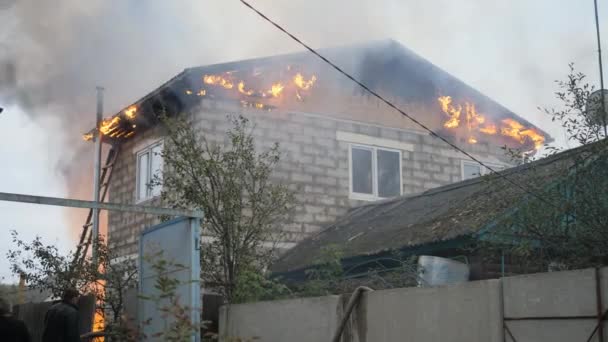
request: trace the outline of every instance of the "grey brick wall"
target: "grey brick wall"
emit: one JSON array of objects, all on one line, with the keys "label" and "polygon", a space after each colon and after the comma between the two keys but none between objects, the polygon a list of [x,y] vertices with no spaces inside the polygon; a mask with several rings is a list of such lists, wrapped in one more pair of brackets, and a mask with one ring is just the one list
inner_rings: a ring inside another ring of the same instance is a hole
[{"label": "grey brick wall", "polygon": [[[444,143],[422,132],[408,131],[302,113],[270,112],[245,109],[232,104],[203,99],[200,106],[191,111],[192,125],[211,141],[225,143],[225,131],[231,127],[227,119],[227,114],[241,114],[250,119],[255,126],[253,133],[260,148],[268,148],[278,141],[284,155],[273,176],[275,182],[283,182],[296,192],[296,204],[294,221],[283,226],[287,242],[296,242],[316,232],[342,215],[350,208],[366,202],[349,199],[349,142],[337,140],[336,131],[352,133],[399,142],[408,143],[414,148],[402,151],[402,191],[404,196],[461,180],[461,161],[465,158]],[[133,204],[136,178],[135,149],[164,136],[158,127],[134,137],[123,145],[110,188],[110,201]],[[137,252],[137,237],[143,228],[159,222],[156,218],[149,215],[111,212],[109,216],[109,243],[123,255]],[[459,143],[484,161],[494,163],[507,161],[501,149],[482,144],[469,146]]]}]

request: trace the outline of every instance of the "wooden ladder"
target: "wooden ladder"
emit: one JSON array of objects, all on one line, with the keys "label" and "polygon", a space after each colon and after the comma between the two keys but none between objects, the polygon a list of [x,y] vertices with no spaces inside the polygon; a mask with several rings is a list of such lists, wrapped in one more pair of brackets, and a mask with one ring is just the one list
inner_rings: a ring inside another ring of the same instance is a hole
[{"label": "wooden ladder", "polygon": [[[92,229],[91,229],[93,222],[93,209],[90,209],[80,237],[76,252],[74,256],[73,263],[74,266],[81,265],[84,261],[88,252],[88,249],[92,241],[93,237]],[[101,169],[100,182],[100,202],[104,201],[107,194],[112,176],[112,172],[120,150],[120,145],[113,145],[109,151],[104,165]]]}]

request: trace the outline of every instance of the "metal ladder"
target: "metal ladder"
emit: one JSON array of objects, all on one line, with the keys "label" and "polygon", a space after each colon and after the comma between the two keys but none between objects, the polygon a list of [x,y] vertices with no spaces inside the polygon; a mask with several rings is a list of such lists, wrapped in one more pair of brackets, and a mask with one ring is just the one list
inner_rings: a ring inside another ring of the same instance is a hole
[{"label": "metal ladder", "polygon": [[[105,163],[101,168],[100,183],[100,196],[99,201],[103,202],[107,194],[112,176],[112,172],[120,150],[120,144],[113,144],[107,155]],[[90,209],[80,237],[76,252],[74,256],[73,263],[74,266],[81,265],[84,261],[88,252],[88,249],[93,239],[91,225],[92,227],[93,209]]]}]

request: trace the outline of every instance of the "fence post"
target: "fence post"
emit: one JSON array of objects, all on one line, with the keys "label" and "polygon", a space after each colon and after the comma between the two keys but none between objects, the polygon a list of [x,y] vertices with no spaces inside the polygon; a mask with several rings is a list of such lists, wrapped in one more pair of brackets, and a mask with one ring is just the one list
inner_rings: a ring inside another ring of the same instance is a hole
[{"label": "fence post", "polygon": [[599,267],[595,268],[596,292],[597,313],[598,319],[597,317],[598,323],[598,342],[604,342],[603,318],[604,315],[602,305],[603,301],[602,300],[601,277],[601,272]]}]

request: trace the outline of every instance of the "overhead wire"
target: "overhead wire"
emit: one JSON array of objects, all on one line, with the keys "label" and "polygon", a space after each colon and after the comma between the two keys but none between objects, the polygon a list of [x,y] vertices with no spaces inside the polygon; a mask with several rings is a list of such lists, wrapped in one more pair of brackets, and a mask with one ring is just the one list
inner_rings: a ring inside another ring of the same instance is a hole
[{"label": "overhead wire", "polygon": [[245,0],[238,0],[244,5],[303,47],[323,61],[334,69],[391,108],[395,110],[429,133],[432,136],[442,141],[451,147],[487,169],[493,174],[522,190],[524,192],[559,210],[562,208],[538,194],[527,189],[525,186],[518,183],[484,163],[470,153],[464,150],[444,137],[434,131],[426,125],[412,116],[354,77],[345,71],[339,66],[321,54],[273,20],[260,11]]}]

